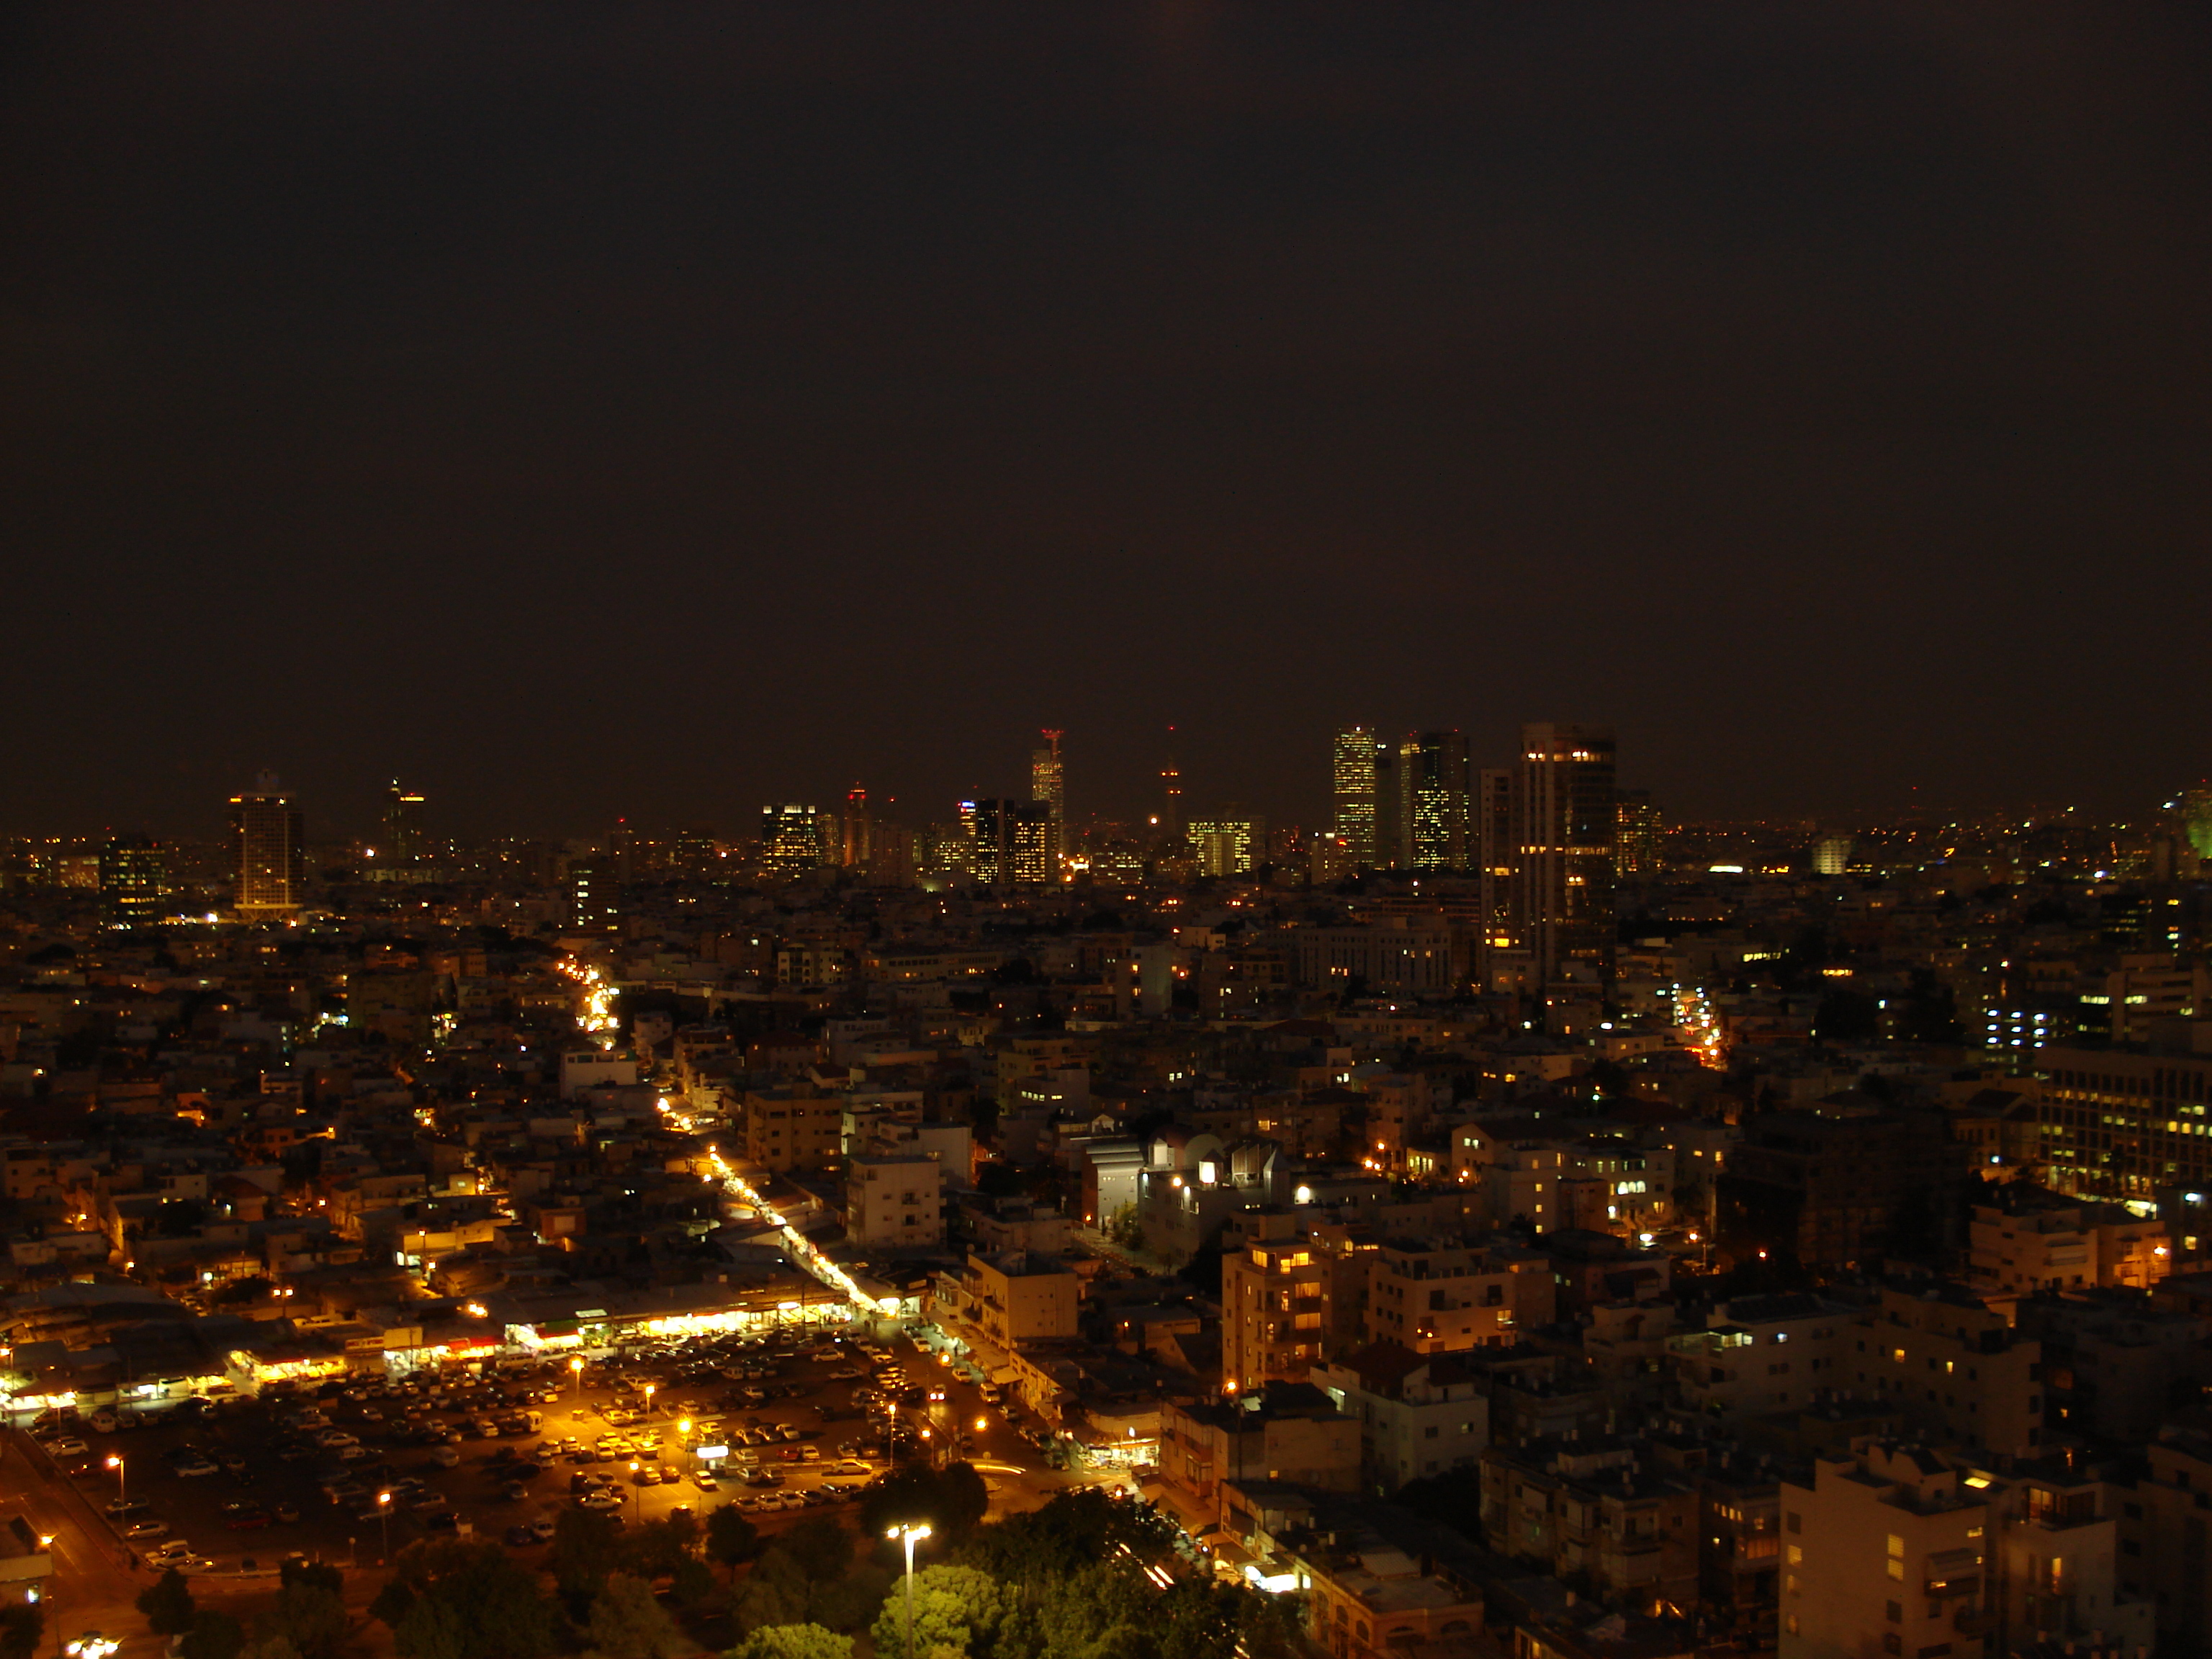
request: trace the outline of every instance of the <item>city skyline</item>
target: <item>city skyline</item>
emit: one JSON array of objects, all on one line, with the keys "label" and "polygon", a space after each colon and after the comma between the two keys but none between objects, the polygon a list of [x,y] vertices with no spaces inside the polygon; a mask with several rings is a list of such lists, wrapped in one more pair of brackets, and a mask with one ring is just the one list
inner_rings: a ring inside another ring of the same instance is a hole
[{"label": "city skyline", "polygon": [[[79,8],[33,8],[5,70],[17,132],[0,173],[21,212],[0,252],[12,600],[19,614],[91,624],[25,629],[0,675],[13,702],[49,711],[12,732],[7,825],[138,823],[180,830],[264,767],[322,801],[398,773],[451,805],[456,823],[580,831],[620,816],[731,821],[778,796],[1017,794],[1033,728],[1067,729],[1087,810],[1133,810],[1176,725],[1191,794],[1310,817],[1304,756],[1338,722],[1461,731],[1490,753],[1530,714],[1613,723],[1642,781],[1688,815],[1872,814],[2053,799],[2118,813],[2212,769],[2188,737],[2212,714],[2189,621],[2205,609],[2204,247],[2180,235],[2209,193],[2201,19],[2093,14],[2031,39],[1898,5],[1735,19],[1683,12],[1613,30],[1478,8],[1299,24],[1233,7],[1161,18],[1029,15],[1007,27],[578,19],[518,32],[325,9],[288,27],[158,17],[120,40]],[[827,641],[836,672],[779,672]]]}]

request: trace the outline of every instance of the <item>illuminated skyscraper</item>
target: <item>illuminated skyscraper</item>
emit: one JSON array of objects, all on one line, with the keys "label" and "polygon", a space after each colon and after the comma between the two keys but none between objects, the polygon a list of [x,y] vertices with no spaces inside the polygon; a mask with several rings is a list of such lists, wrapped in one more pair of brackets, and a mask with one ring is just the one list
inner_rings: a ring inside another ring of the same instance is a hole
[{"label": "illuminated skyscraper", "polygon": [[1814,873],[1826,876],[1840,876],[1848,872],[1854,838],[1846,835],[1826,835],[1815,840],[1810,851],[1810,864]]},{"label": "illuminated skyscraper", "polygon": [[1063,769],[1060,746],[1062,731],[1047,728],[1041,732],[1047,743],[1031,752],[1031,793],[1033,800],[1044,805],[1049,809],[1050,826],[1048,860],[1055,878],[1066,849],[1066,805]]},{"label": "illuminated skyscraper", "polygon": [[1468,745],[1464,734],[1453,731],[1412,733],[1399,745],[1398,785],[1401,845],[1399,867],[1423,870],[1462,869],[1468,865]]},{"label": "illuminated skyscraper", "polygon": [[1210,820],[1191,823],[1188,831],[1200,874],[1220,878],[1253,872],[1265,847],[1265,822],[1231,805]]},{"label": "illuminated skyscraper", "polygon": [[422,793],[404,790],[395,779],[386,791],[383,814],[381,853],[385,862],[394,865],[415,862],[425,856],[423,817],[426,800]]},{"label": "illuminated skyscraper", "polygon": [[972,808],[973,842],[970,869],[974,880],[990,884],[1037,885],[1057,882],[1060,872],[1050,852],[1055,827],[1048,803],[986,798],[972,803],[963,803],[963,809]]},{"label": "illuminated skyscraper", "polygon": [[1351,870],[1375,867],[1378,862],[1376,843],[1378,746],[1372,728],[1356,726],[1340,729],[1333,738],[1331,784],[1334,806],[1331,833],[1342,843],[1340,857]]},{"label": "illuminated skyscraper", "polygon": [[167,860],[158,842],[145,835],[126,834],[112,836],[99,854],[98,869],[100,914],[107,926],[123,927],[151,925],[169,912]]},{"label": "illuminated skyscraper", "polygon": [[843,868],[866,870],[871,863],[872,854],[872,826],[866,789],[856,783],[847,794],[843,817],[841,863]]},{"label": "illuminated skyscraper", "polygon": [[762,866],[771,875],[793,877],[827,863],[821,817],[813,805],[786,804],[763,806]]},{"label": "illuminated skyscraper", "polygon": [[301,903],[305,887],[304,819],[288,793],[282,792],[273,774],[259,775],[253,790],[231,798],[229,814],[237,910],[246,917],[266,916],[296,910]]},{"label": "illuminated skyscraper", "polygon": [[1661,815],[1648,790],[1619,791],[1615,803],[1614,868],[1617,876],[1656,874],[1662,867],[1662,852],[1663,829]]},{"label": "illuminated skyscraper", "polygon": [[1514,931],[1542,979],[1553,979],[1567,962],[1585,963],[1609,973],[1614,948],[1615,741],[1611,728],[1549,724],[1524,725],[1513,802],[1516,850]]}]

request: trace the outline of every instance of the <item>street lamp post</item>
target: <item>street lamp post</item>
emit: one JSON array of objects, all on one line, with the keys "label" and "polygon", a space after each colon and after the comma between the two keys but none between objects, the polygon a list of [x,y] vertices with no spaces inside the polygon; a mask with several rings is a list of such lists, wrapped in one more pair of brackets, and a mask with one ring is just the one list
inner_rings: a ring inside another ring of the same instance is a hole
[{"label": "street lamp post", "polygon": [[927,1523],[898,1525],[888,1530],[887,1538],[903,1539],[905,1561],[905,1659],[914,1659],[915,1593],[914,1554],[916,1540],[931,1536],[931,1528]]},{"label": "street lamp post", "polygon": [[377,1503],[380,1529],[380,1565],[389,1560],[388,1539],[388,1517],[392,1495],[388,1489],[377,1493]]},{"label": "street lamp post", "polygon": [[580,1400],[580,1382],[585,1363],[581,1356],[571,1358],[569,1364],[574,1385],[572,1398]]},{"label": "street lamp post", "polygon": [[645,1414],[649,1420],[653,1412],[653,1401],[656,1385],[649,1382],[644,1386],[645,1403]]},{"label": "street lamp post", "polygon": [[118,1477],[118,1515],[127,1515],[127,1494],[125,1487],[125,1461],[123,1455],[118,1454],[110,1455],[106,1459],[106,1466],[115,1470]]},{"label": "street lamp post", "polygon": [[631,1474],[631,1495],[634,1523],[641,1518],[641,1510],[639,1476],[641,1463],[636,1460],[632,1460],[629,1465]]}]

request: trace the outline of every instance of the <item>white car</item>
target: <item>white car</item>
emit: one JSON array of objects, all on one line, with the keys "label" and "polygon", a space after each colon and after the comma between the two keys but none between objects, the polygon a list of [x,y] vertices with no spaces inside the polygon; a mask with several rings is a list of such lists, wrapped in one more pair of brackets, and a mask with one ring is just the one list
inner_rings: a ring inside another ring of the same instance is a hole
[{"label": "white car", "polygon": [[179,1563],[191,1557],[193,1552],[190,1541],[181,1539],[173,1539],[148,1552],[145,1558],[148,1564],[158,1569]]},{"label": "white car", "polygon": [[57,1439],[46,1443],[46,1449],[50,1457],[58,1460],[67,1457],[83,1456],[88,1455],[89,1448],[83,1440],[71,1437]]},{"label": "white car", "polygon": [[123,1535],[128,1540],[161,1538],[169,1531],[168,1522],[156,1519],[136,1522],[125,1528]]},{"label": "white car", "polygon": [[345,1431],[333,1429],[322,1431],[314,1437],[316,1445],[329,1449],[359,1444],[357,1437]]}]

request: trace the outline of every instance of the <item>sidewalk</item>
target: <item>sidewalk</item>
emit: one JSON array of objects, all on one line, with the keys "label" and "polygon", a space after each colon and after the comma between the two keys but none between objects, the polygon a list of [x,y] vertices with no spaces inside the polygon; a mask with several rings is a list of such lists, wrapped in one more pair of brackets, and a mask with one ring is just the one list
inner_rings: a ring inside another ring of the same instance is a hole
[{"label": "sidewalk", "polygon": [[1176,1271],[1173,1266],[1142,1249],[1127,1248],[1115,1243],[1095,1229],[1077,1224],[1070,1229],[1071,1235],[1079,1246],[1091,1254],[1113,1261],[1147,1276],[1172,1277]]}]

